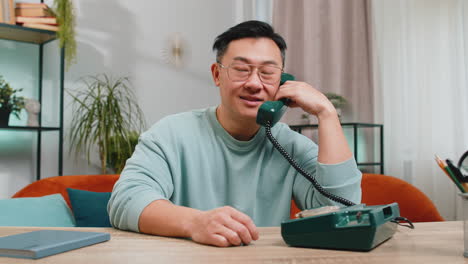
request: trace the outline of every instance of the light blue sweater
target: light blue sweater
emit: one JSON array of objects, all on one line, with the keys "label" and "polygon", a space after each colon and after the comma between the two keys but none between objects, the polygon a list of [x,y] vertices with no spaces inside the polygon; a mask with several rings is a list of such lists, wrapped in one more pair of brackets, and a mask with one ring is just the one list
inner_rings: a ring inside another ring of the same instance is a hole
[{"label": "light blue sweater", "polygon": [[[110,221],[115,228],[139,232],[138,223],[139,217],[144,208],[152,202],[159,199],[166,199],[175,204],[202,210],[208,210],[227,205],[231,206],[250,216],[257,226],[278,226],[284,220],[289,218],[291,197],[301,209],[336,204],[317,192],[308,180],[295,171],[267,139],[263,126],[250,141],[238,141],[225,131],[216,118],[215,107],[172,115],[162,119],[141,135],[138,145],[114,187],[108,206]],[[272,128],[272,134],[301,166],[311,173],[324,188],[330,192],[359,204],[361,197],[361,174],[356,165],[355,160],[351,159],[339,164],[327,165],[317,162],[318,148],[316,144],[306,137],[292,130],[285,124],[279,123]]]}]

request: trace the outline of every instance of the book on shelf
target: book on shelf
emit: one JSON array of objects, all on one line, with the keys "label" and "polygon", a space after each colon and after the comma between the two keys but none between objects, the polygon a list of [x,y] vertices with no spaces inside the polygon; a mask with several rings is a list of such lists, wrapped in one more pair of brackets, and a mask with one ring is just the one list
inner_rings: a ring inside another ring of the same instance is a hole
[{"label": "book on shelf", "polygon": [[16,23],[33,23],[40,24],[57,25],[57,19],[54,17],[29,17],[19,16],[17,17],[16,18]]},{"label": "book on shelf", "polygon": [[50,16],[53,14],[46,8],[15,8],[15,14],[16,16],[35,17],[45,17]]},{"label": "book on shelf", "polygon": [[4,13],[3,8],[3,4],[2,0],[0,0],[0,23],[3,23],[4,19],[3,18],[4,14],[2,13]]},{"label": "book on shelf", "polygon": [[39,230],[41,231],[36,231],[0,237],[0,256],[8,257],[21,258],[36,259],[91,245],[107,241],[111,238],[109,233],[95,232],[70,231],[54,230]]},{"label": "book on shelf", "polygon": [[40,29],[52,31],[58,31],[59,27],[56,25],[43,24],[37,23],[23,23],[22,26],[25,27]]},{"label": "book on shelf", "polygon": [[16,5],[15,12],[16,16],[35,17],[42,17],[53,16],[53,13],[46,4],[42,3],[16,3]]},{"label": "book on shelf", "polygon": [[14,1],[12,0],[0,0],[0,23],[16,24],[15,23],[15,18],[14,5]]},{"label": "book on shelf", "polygon": [[43,3],[31,3],[19,2],[17,3],[16,4],[16,8],[46,8],[46,9],[48,8],[47,4]]}]

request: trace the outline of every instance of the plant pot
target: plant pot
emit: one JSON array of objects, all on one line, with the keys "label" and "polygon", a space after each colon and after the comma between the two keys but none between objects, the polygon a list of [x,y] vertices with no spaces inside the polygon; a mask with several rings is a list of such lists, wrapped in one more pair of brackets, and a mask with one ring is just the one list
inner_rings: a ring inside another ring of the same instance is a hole
[{"label": "plant pot", "polygon": [[3,108],[0,108],[0,127],[8,127],[9,120],[11,112],[11,111],[8,110]]},{"label": "plant pot", "polygon": [[336,108],[337,113],[340,123],[342,122],[342,109],[340,108]]}]

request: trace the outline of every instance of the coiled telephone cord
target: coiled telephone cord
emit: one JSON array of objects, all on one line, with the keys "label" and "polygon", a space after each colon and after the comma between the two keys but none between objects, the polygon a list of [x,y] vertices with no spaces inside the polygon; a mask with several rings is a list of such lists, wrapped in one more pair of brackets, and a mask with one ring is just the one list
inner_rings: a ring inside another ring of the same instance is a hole
[{"label": "coiled telephone cord", "polygon": [[316,190],[323,195],[333,201],[337,202],[346,206],[351,206],[356,204],[344,198],[330,193],[317,183],[316,179],[312,176],[300,166],[297,163],[286,151],[273,136],[271,132],[271,124],[269,121],[265,127],[267,136],[270,141],[273,145],[296,170],[308,180],[312,183]]}]

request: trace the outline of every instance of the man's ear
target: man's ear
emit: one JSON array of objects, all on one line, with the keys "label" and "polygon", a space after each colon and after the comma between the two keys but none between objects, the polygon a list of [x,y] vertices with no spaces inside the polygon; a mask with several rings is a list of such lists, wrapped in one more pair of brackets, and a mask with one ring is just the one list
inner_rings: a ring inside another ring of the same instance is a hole
[{"label": "man's ear", "polygon": [[219,68],[217,63],[213,63],[211,66],[212,77],[214,82],[216,86],[219,86],[220,84],[219,77],[220,73]]}]

